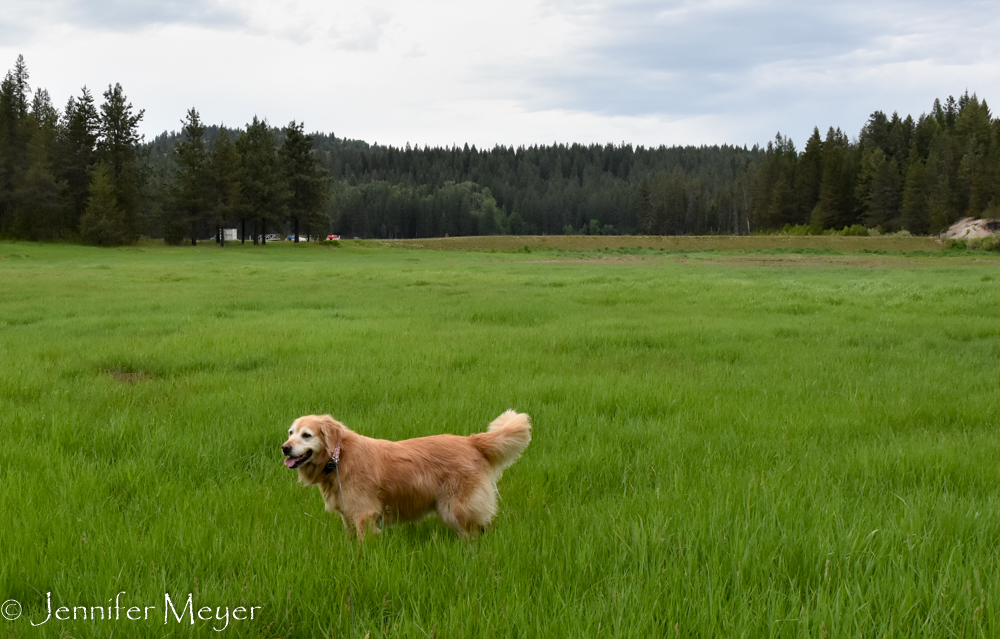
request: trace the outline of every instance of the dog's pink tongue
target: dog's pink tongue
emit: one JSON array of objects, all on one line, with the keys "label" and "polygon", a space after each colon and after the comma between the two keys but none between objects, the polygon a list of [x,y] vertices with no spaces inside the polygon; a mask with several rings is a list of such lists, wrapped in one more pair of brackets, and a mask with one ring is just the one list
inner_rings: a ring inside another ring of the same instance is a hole
[{"label": "dog's pink tongue", "polygon": [[285,458],[284,462],[287,467],[292,468],[297,461],[298,461],[298,458],[286,457],[288,458]]}]

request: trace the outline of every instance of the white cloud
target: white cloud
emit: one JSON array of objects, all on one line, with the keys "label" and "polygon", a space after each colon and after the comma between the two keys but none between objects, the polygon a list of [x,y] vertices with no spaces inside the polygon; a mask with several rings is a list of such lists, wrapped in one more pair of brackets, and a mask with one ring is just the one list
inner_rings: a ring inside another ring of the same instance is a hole
[{"label": "white cloud", "polygon": [[766,142],[779,129],[801,144],[813,127],[840,126],[853,136],[874,109],[919,114],[937,97],[969,89],[988,99],[1000,80],[1000,48],[992,37],[1000,23],[989,3],[867,2],[800,3],[789,0],[750,2],[737,0],[585,2],[514,0],[499,5],[450,0],[418,3],[389,0],[370,2],[187,0],[147,3],[87,0],[7,1],[0,22],[0,62],[25,54],[34,86],[47,87],[58,103],[87,83],[97,95],[111,82],[121,82],[135,106],[146,109],[145,133],[177,128],[188,106],[198,107],[205,121],[242,125],[258,114],[279,125],[296,118],[309,128],[383,143],[456,144],[469,143],[628,142],[646,144]]}]

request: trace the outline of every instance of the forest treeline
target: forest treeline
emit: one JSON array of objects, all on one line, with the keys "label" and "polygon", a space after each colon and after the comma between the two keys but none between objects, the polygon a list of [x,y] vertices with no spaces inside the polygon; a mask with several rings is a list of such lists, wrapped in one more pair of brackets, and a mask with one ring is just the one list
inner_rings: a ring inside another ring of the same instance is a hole
[{"label": "forest treeline", "polygon": [[559,144],[524,147],[393,147],[305,132],[304,125],[293,121],[280,129],[257,117],[241,129],[203,124],[195,108],[188,111],[179,132],[163,133],[147,143],[137,132],[144,112],[133,107],[118,84],[107,87],[100,105],[86,87],[59,110],[45,89],[32,89],[24,59],[19,57],[0,85],[0,236],[29,239],[77,239],[98,244],[128,244],[143,235],[175,243],[222,236],[221,229],[235,227],[251,242],[272,232],[390,238],[500,234],[741,234],[782,230],[814,233],[854,226],[935,234],[963,216],[1000,217],[1000,122],[975,94],[939,101],[917,119],[875,111],[853,141],[841,129],[815,130],[801,152],[781,133],[764,147],[713,146],[687,147]]}]

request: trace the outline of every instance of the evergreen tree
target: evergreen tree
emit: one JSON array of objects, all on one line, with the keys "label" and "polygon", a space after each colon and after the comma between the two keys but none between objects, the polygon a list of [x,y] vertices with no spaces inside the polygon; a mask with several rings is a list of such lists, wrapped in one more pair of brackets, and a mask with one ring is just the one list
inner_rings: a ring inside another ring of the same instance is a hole
[{"label": "evergreen tree", "polygon": [[754,203],[752,216],[758,228],[777,228],[789,223],[798,223],[798,206],[793,192],[798,164],[798,156],[793,141],[779,132],[774,141],[768,143],[757,177],[757,183],[754,190]]},{"label": "evergreen tree", "polygon": [[[240,157],[227,131],[223,129],[216,140],[209,159],[212,182],[212,192],[213,198],[210,208],[209,219],[214,227],[221,229],[226,222],[242,216],[243,209],[240,178]],[[224,233],[219,232],[220,244],[225,244]],[[241,234],[241,239],[246,240]]]},{"label": "evergreen tree", "polygon": [[86,241],[102,246],[115,246],[134,242],[134,236],[126,213],[118,201],[114,178],[114,170],[111,165],[102,162],[95,167],[89,189],[90,193],[87,207],[80,221],[80,234]]},{"label": "evergreen tree", "polygon": [[798,222],[797,216],[798,208],[792,187],[784,173],[781,173],[778,177],[773,187],[767,215],[768,227],[773,228],[778,228],[788,225],[792,225]]},{"label": "evergreen tree", "polygon": [[203,138],[205,129],[196,110],[191,107],[183,124],[184,140],[176,145],[175,152],[177,169],[173,186],[174,234],[178,226],[190,229],[190,238],[192,246],[196,245],[198,225],[206,221],[213,202],[212,185],[208,152]]},{"label": "evergreen tree", "polygon": [[885,151],[890,160],[895,159],[898,166],[902,168],[908,166],[910,150],[912,146],[916,126],[911,115],[902,120],[895,111],[889,123],[887,145]]},{"label": "evergreen tree", "polygon": [[254,243],[256,244],[258,234],[265,243],[268,223],[275,225],[284,218],[288,193],[277,154],[275,137],[266,120],[259,120],[256,116],[236,142],[236,146],[241,159],[241,190],[248,217],[260,226],[254,230]]},{"label": "evergreen tree", "polygon": [[22,171],[26,163],[28,135],[27,119],[30,91],[28,82],[29,76],[23,56],[19,55],[13,69],[8,71],[0,85],[0,233],[17,233],[13,227],[20,226],[11,216],[15,196],[14,191],[18,173]]},{"label": "evergreen tree", "polygon": [[895,157],[888,160],[882,148],[876,146],[869,149],[863,157],[855,191],[856,198],[862,209],[862,221],[869,228],[877,227],[889,230],[894,230],[899,227],[899,210],[902,186],[902,182]]},{"label": "evergreen tree", "polygon": [[649,234],[655,233],[656,222],[652,207],[651,198],[651,192],[648,178],[640,181],[637,191],[638,202],[637,205],[638,210],[637,214],[642,232]]},{"label": "evergreen tree", "polygon": [[284,129],[285,138],[279,153],[282,168],[289,195],[287,202],[289,216],[293,223],[294,242],[298,243],[300,223],[312,231],[324,231],[329,218],[322,211],[326,202],[327,177],[313,156],[314,136],[304,135],[304,124],[293,121]]},{"label": "evergreen tree", "polygon": [[943,131],[935,117],[924,114],[918,120],[912,136],[911,155],[915,154],[921,160],[925,162],[929,156],[932,140]]},{"label": "evergreen tree", "polygon": [[62,123],[60,129],[57,174],[60,180],[65,182],[67,199],[65,226],[69,232],[75,232],[79,226],[79,220],[86,208],[89,195],[90,171],[96,160],[96,150],[100,127],[100,117],[92,95],[85,85],[78,99],[70,98],[62,115]]},{"label": "evergreen tree", "polygon": [[138,237],[138,214],[141,204],[140,199],[142,179],[138,164],[138,145],[143,140],[136,129],[144,114],[143,109],[134,114],[132,104],[128,102],[120,84],[114,84],[104,94],[105,102],[101,105],[100,132],[97,149],[99,161],[107,166],[114,191],[116,205],[120,214],[104,218],[110,223],[115,221],[123,226],[112,234],[126,243],[133,243]]},{"label": "evergreen tree", "polygon": [[844,133],[838,128],[831,127],[824,142],[822,163],[823,169],[818,206],[814,212],[811,224],[814,228],[830,229],[853,225],[857,220],[855,213],[854,183],[857,172],[854,157],[855,150]]},{"label": "evergreen tree", "polygon": [[924,234],[928,232],[929,224],[927,204],[925,171],[923,163],[917,154],[912,154],[910,165],[908,169],[904,186],[901,209],[902,227],[914,234]]},{"label": "evergreen tree", "polygon": [[903,177],[896,157],[893,157],[876,172],[872,181],[872,188],[869,198],[866,203],[868,212],[871,216],[868,226],[881,227],[890,231],[895,231],[901,228],[900,208],[901,204],[903,184]]},{"label": "evergreen tree", "polygon": [[823,143],[818,127],[816,127],[806,144],[804,151],[800,157],[796,174],[796,188],[799,204],[800,219],[808,221],[819,200],[820,188],[822,176]]},{"label": "evergreen tree", "polygon": [[956,171],[953,149],[953,142],[948,135],[940,135],[934,141],[925,168],[925,178],[927,198],[928,233],[939,234],[960,218],[955,193],[955,175]]},{"label": "evergreen tree", "polygon": [[959,206],[965,215],[976,217],[982,214],[993,200],[997,192],[997,179],[996,146],[993,132],[991,115],[985,101],[980,102],[974,93],[971,97],[966,94],[963,98],[963,106],[957,118],[954,131],[957,147],[962,154],[957,173],[957,183]]},{"label": "evergreen tree", "polygon": [[57,180],[53,168],[58,133],[59,113],[52,105],[47,90],[39,89],[34,95],[29,113],[25,119],[24,126],[27,142],[24,164],[12,177],[12,188],[10,202],[10,229],[15,236],[36,240],[57,237],[63,228],[63,212],[65,205],[63,195],[65,184]]}]

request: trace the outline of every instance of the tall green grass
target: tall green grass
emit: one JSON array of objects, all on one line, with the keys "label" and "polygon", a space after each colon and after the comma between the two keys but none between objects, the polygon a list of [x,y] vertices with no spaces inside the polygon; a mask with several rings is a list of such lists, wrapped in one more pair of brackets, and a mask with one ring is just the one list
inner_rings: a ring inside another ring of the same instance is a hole
[{"label": "tall green grass", "polygon": [[[0,506],[0,599],[21,602],[22,618],[0,622],[0,637],[214,636],[211,622],[163,624],[164,592],[180,607],[191,592],[195,606],[262,606],[252,621],[231,621],[223,634],[251,637],[479,636],[988,637],[998,633],[1000,438],[997,428],[1000,345],[1000,261],[939,256],[902,257],[852,253],[722,252],[444,252],[383,248],[346,242],[340,247],[300,246],[100,249],[0,242]],[[390,439],[479,431],[510,406],[533,415],[534,441],[500,482],[500,511],[489,534],[466,542],[435,520],[391,528],[359,545],[345,537],[339,518],[325,513],[317,490],[300,486],[280,461],[285,429],[301,413],[331,413],[362,434]],[[55,606],[105,606],[120,591],[124,605],[157,606],[148,620],[41,621],[48,591]]]}]

